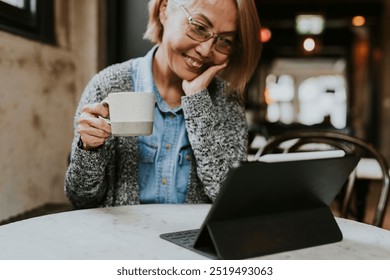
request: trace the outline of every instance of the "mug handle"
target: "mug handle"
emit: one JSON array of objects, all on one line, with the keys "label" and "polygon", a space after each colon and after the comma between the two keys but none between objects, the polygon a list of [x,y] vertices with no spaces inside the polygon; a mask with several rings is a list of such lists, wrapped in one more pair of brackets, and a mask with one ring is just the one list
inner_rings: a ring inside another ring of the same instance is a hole
[{"label": "mug handle", "polygon": [[[106,118],[99,115],[98,118],[101,119],[102,119],[107,122],[107,124],[111,125],[111,120],[110,122],[109,116]],[[109,103],[107,99],[108,98],[104,99],[101,103],[103,106],[108,107]]]}]

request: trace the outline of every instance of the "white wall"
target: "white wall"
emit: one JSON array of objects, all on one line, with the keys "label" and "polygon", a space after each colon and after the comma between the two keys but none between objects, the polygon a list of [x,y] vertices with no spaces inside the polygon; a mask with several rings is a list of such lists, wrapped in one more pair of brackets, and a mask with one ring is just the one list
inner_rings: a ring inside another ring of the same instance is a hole
[{"label": "white wall", "polygon": [[56,32],[58,45],[54,46],[44,44],[0,31],[0,217],[0,221],[49,202],[66,202],[63,187],[68,155],[72,138],[73,115],[83,88],[92,75],[98,71],[102,50],[101,38],[104,34],[100,32],[102,5],[103,1],[99,0],[80,1],[74,0],[56,0]]}]

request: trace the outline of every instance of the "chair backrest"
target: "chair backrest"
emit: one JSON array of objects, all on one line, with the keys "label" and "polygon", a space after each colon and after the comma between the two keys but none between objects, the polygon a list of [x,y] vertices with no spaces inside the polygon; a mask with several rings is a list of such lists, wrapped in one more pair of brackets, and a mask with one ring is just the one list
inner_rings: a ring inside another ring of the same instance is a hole
[{"label": "chair backrest", "polygon": [[[314,150],[325,149],[323,147],[341,149],[350,154],[355,154],[361,157],[372,157],[379,163],[382,173],[382,186],[374,217],[373,225],[380,227],[383,226],[384,217],[389,198],[389,182],[390,184],[389,168],[387,162],[383,156],[375,147],[361,139],[345,134],[337,132],[319,131],[304,131],[300,132],[291,132],[276,136],[270,139],[263,148],[259,150],[255,157],[255,159],[263,155],[278,152],[292,152],[301,150],[305,145],[307,149]],[[347,189],[343,204],[342,217],[347,217],[350,200],[354,185],[352,179]],[[309,149],[308,145],[312,145]],[[317,145],[323,145],[320,147]]]}]

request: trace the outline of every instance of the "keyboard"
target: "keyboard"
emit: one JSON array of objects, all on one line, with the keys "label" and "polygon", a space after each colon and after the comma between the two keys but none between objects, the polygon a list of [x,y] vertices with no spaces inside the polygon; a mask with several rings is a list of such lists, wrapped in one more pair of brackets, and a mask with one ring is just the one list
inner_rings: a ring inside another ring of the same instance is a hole
[{"label": "keyboard", "polygon": [[217,257],[213,247],[202,247],[201,249],[197,248],[193,248],[197,237],[200,231],[200,229],[193,229],[191,230],[181,231],[162,234],[160,236],[161,238],[173,243],[182,247],[198,253],[211,259],[217,259]]},{"label": "keyboard", "polygon": [[161,234],[160,237],[166,240],[186,248],[193,248],[196,238],[199,232],[199,229],[194,229],[192,230],[180,231],[176,232]]}]

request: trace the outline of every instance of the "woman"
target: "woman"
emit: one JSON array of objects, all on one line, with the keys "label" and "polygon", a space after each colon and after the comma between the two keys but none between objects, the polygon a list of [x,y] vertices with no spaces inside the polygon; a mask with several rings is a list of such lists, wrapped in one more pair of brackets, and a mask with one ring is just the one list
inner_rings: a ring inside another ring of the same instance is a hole
[{"label": "woman", "polygon": [[[80,208],[148,203],[206,203],[214,200],[229,169],[234,163],[246,159],[247,129],[242,98],[246,84],[253,73],[260,55],[260,45],[257,36],[260,27],[253,0],[150,0],[149,5],[150,16],[145,37],[157,45],[146,56],[108,67],[96,75],[87,86],[83,94],[75,116],[75,130],[70,163],[66,174],[65,185],[66,194],[75,207]],[[110,127],[101,117],[108,117],[108,108],[104,100],[111,91],[135,91],[139,92],[154,91],[156,98],[156,104],[153,134],[149,136],[129,137],[112,137]]]}]

